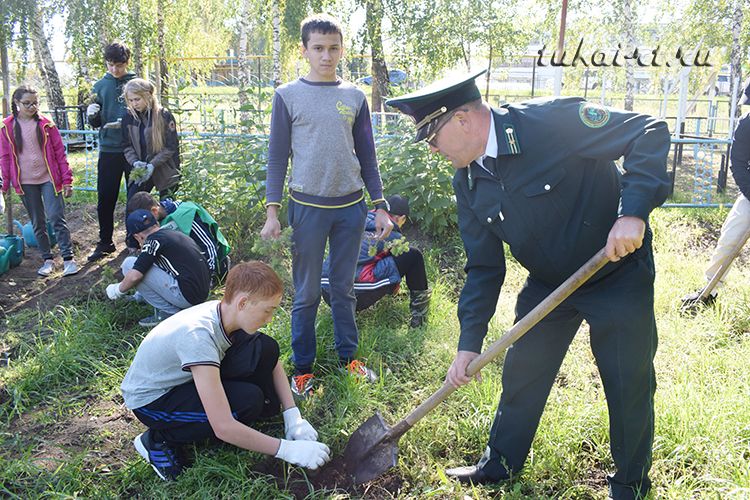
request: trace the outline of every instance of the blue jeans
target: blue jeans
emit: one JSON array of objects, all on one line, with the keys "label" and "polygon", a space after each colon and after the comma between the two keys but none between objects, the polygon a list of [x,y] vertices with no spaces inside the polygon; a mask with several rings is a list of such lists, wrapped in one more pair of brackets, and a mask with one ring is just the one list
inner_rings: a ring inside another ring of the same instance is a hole
[{"label": "blue jeans", "polygon": [[353,358],[358,346],[358,332],[354,316],[356,301],[353,289],[354,277],[367,210],[364,200],[346,208],[320,208],[302,205],[290,200],[289,209],[289,223],[293,230],[293,282],[295,290],[291,322],[293,361],[298,371],[310,371],[316,355],[316,335],[315,330],[316,316],[321,296],[320,282],[326,244],[329,241],[330,267],[330,289],[335,348],[340,358]]},{"label": "blue jeans", "polygon": [[42,184],[22,184],[24,194],[20,197],[30,217],[40,252],[45,260],[53,258],[46,223],[48,219],[53,226],[62,257],[66,260],[73,259],[73,251],[70,234],[64,215],[65,204],[62,193],[56,193],[53,185],[50,181]]}]

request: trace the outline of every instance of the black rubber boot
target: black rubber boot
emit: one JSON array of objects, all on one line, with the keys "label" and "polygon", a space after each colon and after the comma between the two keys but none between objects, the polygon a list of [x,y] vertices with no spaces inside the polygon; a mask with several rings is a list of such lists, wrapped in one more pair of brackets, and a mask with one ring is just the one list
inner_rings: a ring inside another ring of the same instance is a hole
[{"label": "black rubber boot", "polygon": [[410,291],[410,306],[411,318],[409,328],[417,328],[423,326],[427,321],[427,317],[431,295],[431,290],[422,290]]}]

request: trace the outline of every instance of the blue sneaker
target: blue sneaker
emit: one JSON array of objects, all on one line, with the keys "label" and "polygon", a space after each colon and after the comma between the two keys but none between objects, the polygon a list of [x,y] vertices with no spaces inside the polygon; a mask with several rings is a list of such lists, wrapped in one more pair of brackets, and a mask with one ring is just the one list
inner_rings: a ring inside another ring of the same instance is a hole
[{"label": "blue sneaker", "polygon": [[174,480],[183,471],[183,466],[180,462],[176,450],[165,442],[155,442],[152,440],[150,430],[149,430],[137,436],[134,440],[134,445],[139,454],[151,465],[159,477],[163,480]]},{"label": "blue sneaker", "polygon": [[156,326],[164,320],[173,315],[161,310],[154,309],[154,314],[138,321],[139,326],[146,328],[152,328]]}]

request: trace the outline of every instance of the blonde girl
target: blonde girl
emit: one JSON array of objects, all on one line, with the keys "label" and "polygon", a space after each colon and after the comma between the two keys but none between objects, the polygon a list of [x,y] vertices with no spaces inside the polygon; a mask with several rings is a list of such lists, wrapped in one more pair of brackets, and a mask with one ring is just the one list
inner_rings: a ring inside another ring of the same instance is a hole
[{"label": "blonde girl", "polygon": [[180,168],[179,145],[175,119],[169,111],[161,107],[155,92],[155,86],[147,80],[136,78],[127,82],[123,89],[123,95],[129,112],[122,121],[124,154],[130,166],[127,200],[135,193],[141,191],[149,192],[155,186],[161,199],[173,196],[178,187],[180,179]]}]

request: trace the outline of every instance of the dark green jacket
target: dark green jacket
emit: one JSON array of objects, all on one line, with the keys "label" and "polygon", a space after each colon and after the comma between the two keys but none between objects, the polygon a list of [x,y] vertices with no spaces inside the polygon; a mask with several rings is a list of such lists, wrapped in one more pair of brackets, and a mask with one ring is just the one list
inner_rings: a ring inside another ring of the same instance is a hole
[{"label": "dark green jacket", "polygon": [[93,91],[97,96],[95,100],[101,107],[99,113],[88,117],[89,122],[93,128],[99,128],[99,146],[100,152],[123,152],[121,128],[104,128],[103,126],[123,118],[127,112],[125,100],[122,94],[122,89],[126,83],[137,76],[130,72],[118,79],[107,72],[101,79],[94,84]]},{"label": "dark green jacket", "polygon": [[[528,270],[531,278],[551,286],[558,286],[605,245],[609,231],[618,216],[636,216],[647,222],[650,211],[665,201],[670,187],[665,163],[671,141],[666,123],[649,116],[601,107],[577,98],[535,99],[519,104],[507,105],[492,111],[498,142],[498,158],[491,174],[474,162],[469,167],[457,170],[453,182],[458,208],[458,222],[467,257],[465,269],[467,278],[459,299],[458,312],[461,328],[458,350],[480,352],[488,323],[494,313],[505,274],[504,241],[518,262]],[[592,278],[593,282],[612,272],[626,259],[610,264]],[[622,156],[622,174],[613,162]],[[650,252],[648,237],[641,249]]]}]

